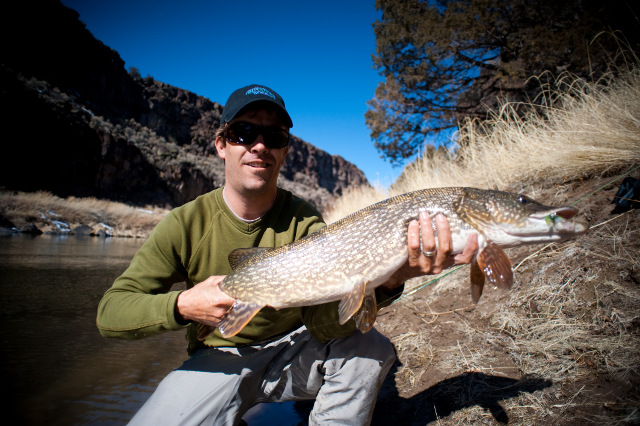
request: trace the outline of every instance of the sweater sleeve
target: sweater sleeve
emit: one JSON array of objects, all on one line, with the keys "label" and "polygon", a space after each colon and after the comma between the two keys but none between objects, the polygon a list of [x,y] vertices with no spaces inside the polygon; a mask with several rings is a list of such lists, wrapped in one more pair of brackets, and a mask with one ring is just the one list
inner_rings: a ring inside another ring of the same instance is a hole
[{"label": "sweater sleeve", "polygon": [[158,224],[153,232],[134,257],[130,265],[106,292],[99,304],[96,322],[100,332],[105,337],[116,337],[126,339],[139,339],[171,330],[178,330],[184,327],[176,319],[174,314],[176,301],[180,291],[170,291],[173,284],[185,281],[186,272],[180,262],[180,257],[176,248],[182,243],[180,234],[175,236],[176,218],[170,214]]}]

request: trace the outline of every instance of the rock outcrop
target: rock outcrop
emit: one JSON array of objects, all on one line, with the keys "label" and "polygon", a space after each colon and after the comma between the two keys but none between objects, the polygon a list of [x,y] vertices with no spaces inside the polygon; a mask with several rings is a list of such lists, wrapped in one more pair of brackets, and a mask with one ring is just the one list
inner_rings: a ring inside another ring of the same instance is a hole
[{"label": "rock outcrop", "polygon": [[[126,71],[122,60],[117,53],[94,38],[79,20],[77,13],[55,1],[11,2],[4,15],[14,26],[2,29],[2,62],[0,70],[0,85],[3,107],[3,127],[6,137],[2,149],[7,166],[0,170],[0,185],[8,189],[27,191],[46,190],[60,196],[92,196],[139,205],[153,204],[171,207],[180,205],[224,183],[223,161],[216,156],[213,134],[219,123],[223,106],[197,94],[157,81],[151,77],[142,78],[135,70]],[[361,170],[341,157],[331,155],[294,136],[287,162],[283,168],[279,184],[324,210],[347,186],[369,184]]]}]

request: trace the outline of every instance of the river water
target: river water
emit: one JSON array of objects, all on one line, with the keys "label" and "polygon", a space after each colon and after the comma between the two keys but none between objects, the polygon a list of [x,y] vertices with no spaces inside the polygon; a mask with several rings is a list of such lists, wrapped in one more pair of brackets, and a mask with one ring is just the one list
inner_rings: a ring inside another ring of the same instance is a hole
[{"label": "river water", "polygon": [[[125,269],[143,241],[139,239],[12,235],[0,237],[0,327],[1,349],[0,370],[3,395],[2,402],[3,424],[48,425],[125,425],[151,394],[161,379],[186,359],[186,343],[183,332],[171,332],[137,341],[101,338],[95,324],[96,309],[102,295]],[[271,424],[274,420],[280,425],[297,424],[300,420],[292,404],[261,405],[244,418],[252,425]]]},{"label": "river water", "polygon": [[102,338],[95,325],[96,307],[103,293],[124,270],[143,241],[137,239],[117,239],[14,235],[0,238],[0,334],[2,341],[2,384],[5,396],[3,413],[14,413],[17,424],[115,424],[126,423],[147,398],[161,379],[186,358],[184,335],[180,333],[170,333],[139,341],[124,341]]}]

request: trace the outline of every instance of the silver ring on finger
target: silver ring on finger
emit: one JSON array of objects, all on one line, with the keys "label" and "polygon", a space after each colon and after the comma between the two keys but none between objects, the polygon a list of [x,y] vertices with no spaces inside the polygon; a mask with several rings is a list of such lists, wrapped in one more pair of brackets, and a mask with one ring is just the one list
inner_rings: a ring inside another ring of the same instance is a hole
[{"label": "silver ring on finger", "polygon": [[423,251],[424,256],[428,258],[434,257],[436,253],[434,252],[436,251]]}]

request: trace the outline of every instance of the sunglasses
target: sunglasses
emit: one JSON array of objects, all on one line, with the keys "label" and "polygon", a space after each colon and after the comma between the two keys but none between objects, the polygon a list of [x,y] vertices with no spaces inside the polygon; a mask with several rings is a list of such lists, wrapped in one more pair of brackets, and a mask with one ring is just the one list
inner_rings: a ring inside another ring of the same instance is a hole
[{"label": "sunglasses", "polygon": [[230,125],[226,130],[224,135],[227,140],[234,144],[247,146],[254,143],[259,134],[263,136],[264,145],[268,148],[283,148],[289,145],[289,131],[276,126],[266,127],[244,122],[237,122]]}]

